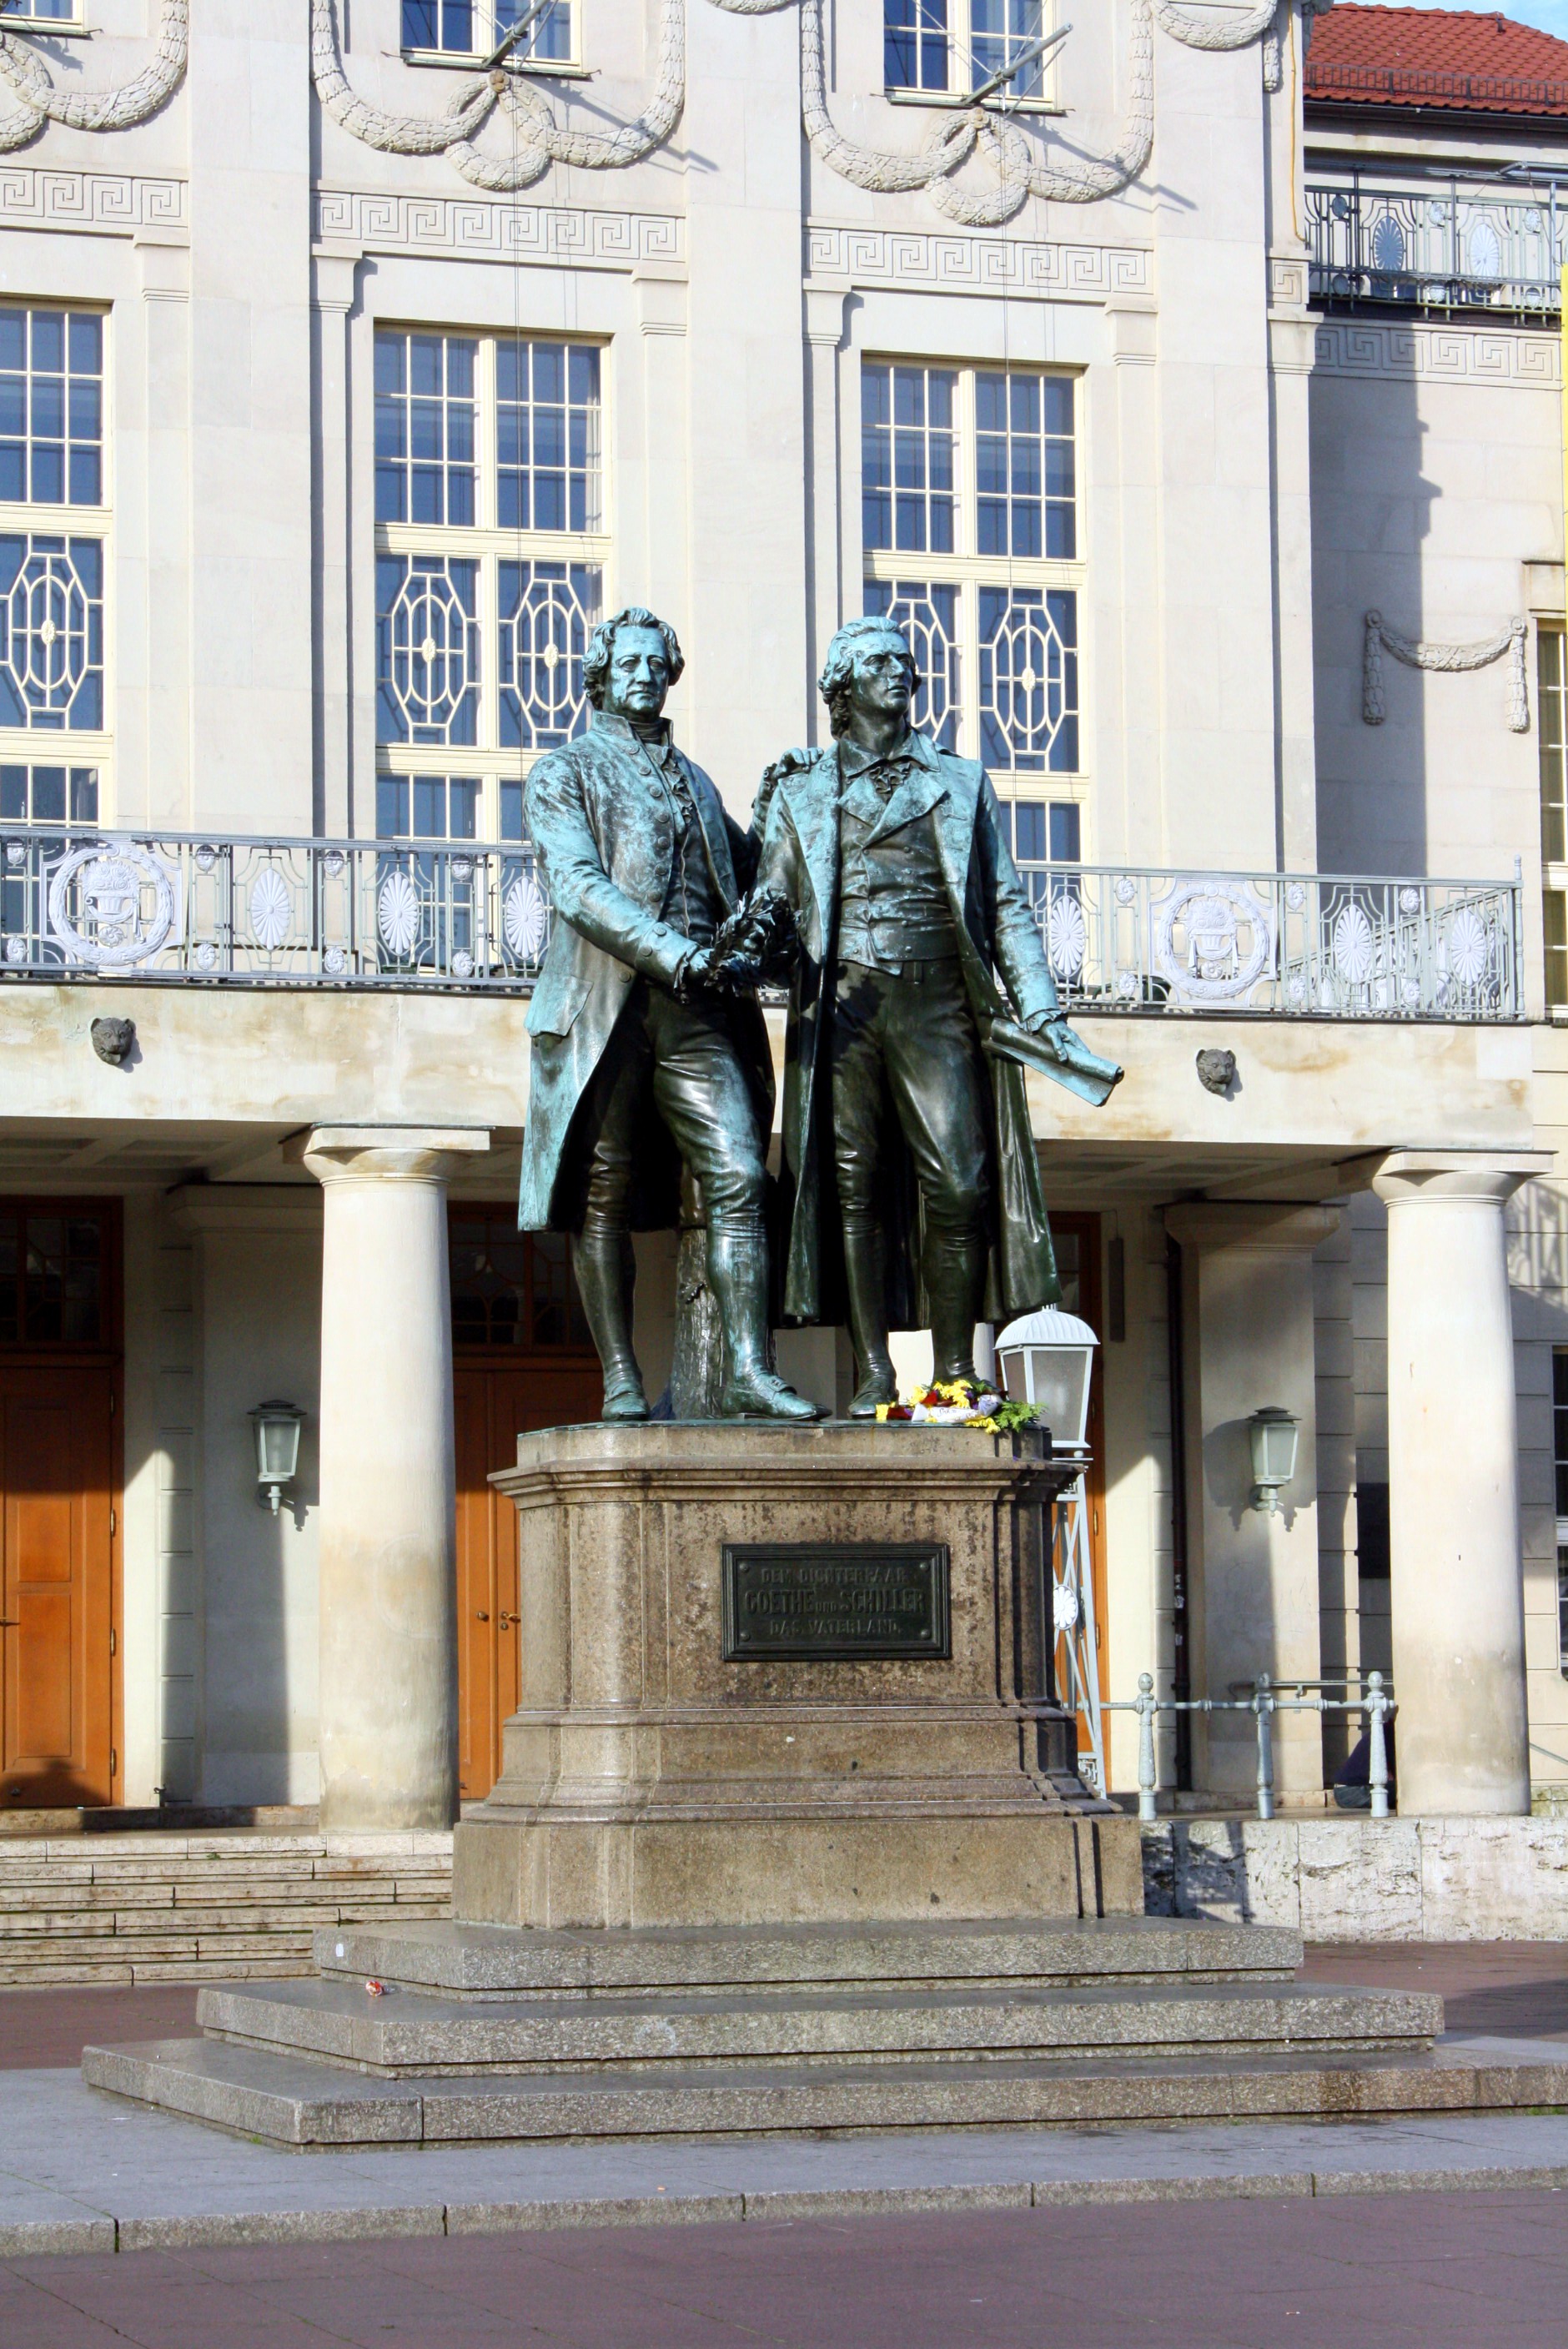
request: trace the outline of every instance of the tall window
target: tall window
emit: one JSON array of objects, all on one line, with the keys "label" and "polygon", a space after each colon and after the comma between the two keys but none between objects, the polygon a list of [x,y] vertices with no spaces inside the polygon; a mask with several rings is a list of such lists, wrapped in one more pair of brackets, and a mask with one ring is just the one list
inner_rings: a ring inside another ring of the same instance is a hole
[{"label": "tall window", "polygon": [[1077,485],[1075,378],[1066,373],[867,359],[862,369],[862,530],[865,610],[889,614],[907,631],[923,678],[914,717],[942,747],[983,761],[1011,814],[1017,854],[1075,861],[1080,854],[1079,530]]},{"label": "tall window", "polygon": [[1548,1006],[1568,1006],[1568,760],[1564,753],[1568,737],[1568,696],[1565,692],[1564,635],[1561,627],[1542,626],[1537,635],[1538,697],[1538,749],[1541,793],[1545,984],[1545,996]]},{"label": "tall window", "polygon": [[1050,62],[1026,55],[1050,27],[1048,0],[883,0],[884,82],[889,91],[963,94],[977,89],[1022,58],[1005,86],[1006,97],[1039,100],[1047,97]]},{"label": "tall window", "polygon": [[0,820],[96,823],[99,812],[99,771],[108,750],[105,664],[105,598],[108,512],[103,409],[105,337],[102,314],[44,305],[0,304]]},{"label": "tall window", "polygon": [[[467,58],[490,57],[529,14],[533,0],[402,0],[402,46],[405,52],[453,54]],[[571,62],[575,60],[573,0],[549,0],[514,44],[510,54],[519,61]]]},{"label": "tall window", "polygon": [[536,756],[581,732],[588,719],[581,669],[589,633],[602,613],[605,539],[602,479],[600,350],[588,343],[381,329],[376,336],[376,463],[378,764],[377,832],[382,838],[521,840],[523,776]]}]

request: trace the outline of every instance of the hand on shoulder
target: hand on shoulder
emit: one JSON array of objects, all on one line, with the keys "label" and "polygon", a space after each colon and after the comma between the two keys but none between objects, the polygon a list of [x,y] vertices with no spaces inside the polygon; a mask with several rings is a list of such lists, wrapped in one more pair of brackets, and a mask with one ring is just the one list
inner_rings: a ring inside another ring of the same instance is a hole
[{"label": "hand on shoulder", "polygon": [[765,769],[754,800],[750,819],[750,829],[759,835],[765,828],[768,812],[773,797],[780,782],[810,767],[815,754],[805,748],[794,747],[786,750]]}]

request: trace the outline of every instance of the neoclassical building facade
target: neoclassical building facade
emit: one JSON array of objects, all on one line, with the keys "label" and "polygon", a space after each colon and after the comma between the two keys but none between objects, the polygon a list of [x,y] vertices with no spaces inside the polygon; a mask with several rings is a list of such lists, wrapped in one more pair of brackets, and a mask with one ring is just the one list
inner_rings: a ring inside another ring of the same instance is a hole
[{"label": "neoclassical building facade", "polygon": [[[1259,1674],[1336,1685],[1393,1668],[1410,1807],[1520,1811],[1568,1787],[1556,1514],[1568,1467],[1560,1193],[1551,1179],[1564,1077],[1563,482],[1551,99],[1440,105],[1338,42],[1340,22],[1403,15],[1305,0],[1114,0],[1076,20],[1041,0],[36,0],[0,34],[0,1803],[315,1804],[323,1723],[349,1741],[400,1700],[389,1578],[411,1558],[437,1597],[421,1636],[456,1642],[464,1795],[486,1793],[520,1679],[516,1533],[485,1483],[524,1429],[593,1414],[598,1389],[563,1241],[520,1240],[511,1211],[529,1085],[528,999],[551,918],[522,817],[529,765],[584,724],[581,654],[595,618],[645,602],[680,633],[676,731],[743,822],[767,761],[826,736],[814,676],[843,616],[892,612],[919,651],[922,724],[989,771],[1074,1024],[1130,1073],[1102,1112],[1032,1081],[1030,1102],[1069,1296],[1099,1339],[1081,1522],[1078,1660],[1102,1696],[1219,1697]],[[1166,1716],[1161,1769],[1191,1800],[1242,1798],[1255,1771],[1247,1720]],[[1281,1800],[1321,1806],[1346,1736],[1297,1714],[1278,1732]],[[1269,1405],[1297,1422],[1296,1472],[1277,1513],[1253,1507],[1248,1420]],[[640,1245],[639,1343],[656,1385],[672,1342],[674,1237]],[[841,1334],[781,1331],[779,1366],[829,1407],[845,1399]],[[277,1493],[258,1482],[257,1409],[284,1401],[299,1417],[298,1462]],[[1137,1724],[1084,1718],[1087,1764],[1133,1785]],[[372,1768],[337,1817],[397,1824]]]}]

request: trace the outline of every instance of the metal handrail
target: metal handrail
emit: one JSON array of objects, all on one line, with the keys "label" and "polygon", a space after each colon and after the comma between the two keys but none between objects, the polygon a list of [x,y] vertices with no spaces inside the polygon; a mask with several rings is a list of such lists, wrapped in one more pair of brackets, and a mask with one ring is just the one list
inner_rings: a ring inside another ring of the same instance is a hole
[{"label": "metal handrail", "polygon": [[531,843],[268,837],[0,823],[0,975],[21,978],[114,978],[220,984],[365,987],[521,994],[532,988],[548,940],[552,910]]},{"label": "metal handrail", "polygon": [[1302,1690],[1351,1684],[1344,1682],[1302,1681],[1284,1683],[1298,1692],[1294,1698],[1282,1698],[1269,1673],[1259,1674],[1253,1682],[1231,1682],[1232,1689],[1251,1690],[1249,1694],[1223,1699],[1166,1700],[1154,1696],[1152,1674],[1140,1673],[1137,1699],[1102,1703],[1101,1712],[1132,1712],[1140,1717],[1138,1817],[1146,1823],[1156,1820],[1159,1785],[1155,1723],[1160,1713],[1250,1712],[1255,1716],[1257,1743],[1257,1816],[1271,1820],[1274,1816],[1273,1720],[1279,1712],[1302,1712],[1362,1713],[1368,1719],[1370,1739],[1368,1776],[1371,1816],[1385,1819],[1390,1816],[1387,1729],[1398,1707],[1380,1671],[1367,1671],[1365,1696],[1340,1700],[1305,1697]]},{"label": "metal handrail", "polygon": [[[111,978],[215,984],[367,987],[526,994],[540,971],[552,920],[545,874],[531,843],[268,837],[0,823],[0,976],[15,978]],[[1021,860],[1018,868],[1064,1007],[1068,1010],[1499,1023],[1524,1018],[1522,882],[1090,866]]]},{"label": "metal handrail", "polygon": [[1555,189],[1489,186],[1458,172],[1421,186],[1389,183],[1417,174],[1390,171],[1383,184],[1367,184],[1355,170],[1345,180],[1307,185],[1305,194],[1310,297],[1334,305],[1367,304],[1437,311],[1444,315],[1483,313],[1555,316],[1560,308],[1563,243]]}]

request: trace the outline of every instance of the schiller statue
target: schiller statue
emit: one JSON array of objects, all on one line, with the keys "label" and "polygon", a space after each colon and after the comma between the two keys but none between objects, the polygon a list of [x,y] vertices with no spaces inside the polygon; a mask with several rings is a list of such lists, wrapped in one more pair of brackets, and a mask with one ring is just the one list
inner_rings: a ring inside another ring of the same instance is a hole
[{"label": "schiller statue", "polygon": [[792,1198],[782,1309],[787,1321],[848,1321],[859,1374],[851,1415],[869,1416],[897,1393],[888,1340],[890,1327],[931,1327],[935,1379],[974,1381],[973,1334],[976,1321],[1015,1318],[1060,1297],[1025,1085],[1026,1065],[1102,1103],[1122,1071],[1092,1055],[1064,1021],[1037,922],[1003,837],[996,798],[980,766],[943,751],[909,724],[917,669],[905,636],[887,618],[851,621],[832,637],[820,679],[835,740],[817,753],[790,752],[769,771],[753,821],[761,838],[756,895],[787,900],[799,937],[785,1059],[784,1160]]}]

